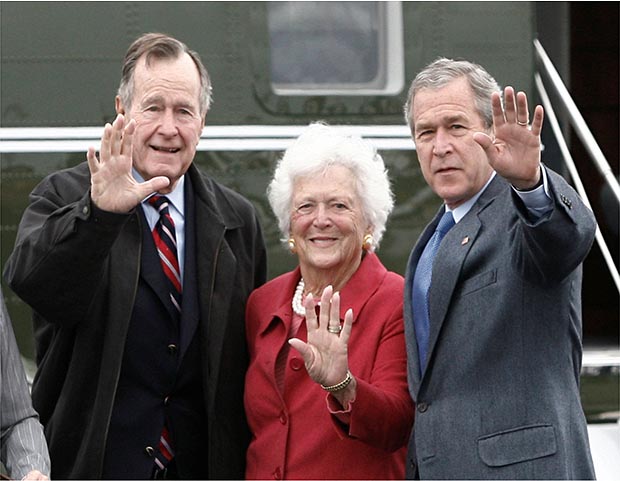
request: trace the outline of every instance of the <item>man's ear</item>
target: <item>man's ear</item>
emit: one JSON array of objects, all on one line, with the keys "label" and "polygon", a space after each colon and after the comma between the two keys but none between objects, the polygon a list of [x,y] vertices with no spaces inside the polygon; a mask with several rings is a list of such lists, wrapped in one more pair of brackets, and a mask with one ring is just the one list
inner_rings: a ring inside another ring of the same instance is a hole
[{"label": "man's ear", "polygon": [[122,103],[120,96],[117,95],[115,98],[115,109],[117,114],[125,114],[125,109]]}]

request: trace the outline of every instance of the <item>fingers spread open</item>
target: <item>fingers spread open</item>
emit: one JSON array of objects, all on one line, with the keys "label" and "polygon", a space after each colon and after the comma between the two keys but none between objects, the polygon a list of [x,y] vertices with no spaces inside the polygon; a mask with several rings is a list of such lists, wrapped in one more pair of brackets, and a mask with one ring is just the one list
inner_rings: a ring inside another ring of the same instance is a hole
[{"label": "fingers spread open", "polygon": [[93,148],[92,146],[88,148],[87,155],[87,161],[91,175],[95,173],[99,170],[99,163],[96,155],[96,151],[94,147]]},{"label": "fingers spread open", "polygon": [[346,312],[342,329],[340,336],[341,340],[347,345],[351,333],[353,320],[353,311],[350,307]]},{"label": "fingers spread open", "polygon": [[112,156],[120,155],[121,153],[122,138],[124,125],[124,118],[122,114],[118,114],[112,125],[112,128],[110,142],[110,150]]},{"label": "fingers spread open", "polygon": [[341,329],[339,311],[340,313],[340,297],[338,292],[333,294],[331,301],[329,320],[328,322],[327,329],[329,332],[339,334]]},{"label": "fingers spread open", "polygon": [[304,360],[306,365],[311,364],[313,359],[313,353],[311,348],[306,343],[301,340],[297,338],[293,338],[288,341],[289,345],[298,351]]},{"label": "fingers spread open", "polygon": [[491,101],[493,120],[494,126],[497,128],[505,123],[504,112],[502,106],[501,96],[498,92],[494,92],[491,97]]},{"label": "fingers spread open", "polygon": [[318,322],[315,309],[314,304],[312,293],[308,293],[304,301],[306,324],[308,332],[312,330],[316,330],[318,327]]},{"label": "fingers spread open", "polygon": [[537,105],[535,109],[533,118],[531,128],[532,133],[537,136],[540,136],[542,129],[544,117],[544,110],[541,105]]},{"label": "fingers spread open", "polygon": [[110,123],[106,123],[103,132],[101,141],[100,152],[100,158],[101,162],[105,162],[110,158],[111,154],[111,149],[112,127]]},{"label": "fingers spread open", "polygon": [[329,326],[329,322],[331,310],[331,303],[333,295],[333,289],[331,285],[326,287],[323,291],[321,298],[321,307],[319,310],[319,322],[318,329],[327,329]]},{"label": "fingers spread open", "polygon": [[527,97],[524,92],[517,92],[516,102],[517,106],[516,123],[522,126],[527,126],[529,122],[529,113],[528,108]]},{"label": "fingers spread open", "polygon": [[136,122],[132,119],[127,125],[124,130],[122,134],[122,141],[121,143],[120,154],[127,156],[131,158],[132,154],[133,136],[135,132],[136,126]]}]

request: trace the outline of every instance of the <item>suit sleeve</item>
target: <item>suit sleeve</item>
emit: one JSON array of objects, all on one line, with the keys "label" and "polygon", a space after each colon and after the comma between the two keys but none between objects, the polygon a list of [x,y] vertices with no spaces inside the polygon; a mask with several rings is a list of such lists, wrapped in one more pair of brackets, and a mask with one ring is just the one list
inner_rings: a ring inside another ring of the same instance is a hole
[{"label": "suit sleeve", "polygon": [[553,205],[551,212],[533,222],[515,193],[512,194],[521,223],[514,233],[516,239],[520,239],[519,248],[513,250],[514,259],[519,269],[528,279],[545,284],[560,282],[582,263],[591,248],[595,235],[596,223],[592,211],[585,205],[576,192],[562,177],[545,167]]}]

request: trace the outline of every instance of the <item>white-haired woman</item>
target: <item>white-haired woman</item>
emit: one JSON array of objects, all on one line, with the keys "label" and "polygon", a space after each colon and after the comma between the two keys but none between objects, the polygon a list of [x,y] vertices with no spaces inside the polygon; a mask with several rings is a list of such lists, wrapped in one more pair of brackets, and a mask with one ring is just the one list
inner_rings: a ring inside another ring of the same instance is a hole
[{"label": "white-haired woman", "polygon": [[246,314],[246,330],[250,353],[250,364],[246,378],[245,407],[253,437],[247,453],[246,479],[395,479],[404,477],[405,447],[413,421],[413,405],[407,390],[405,346],[403,328],[403,277],[386,270],[374,252],[382,237],[393,203],[387,172],[382,159],[370,144],[357,137],[343,135],[337,128],[312,123],[287,150],[279,163],[268,189],[268,197],[287,246],[298,257],[299,265],[294,271],[281,275],[253,292],[249,299]]}]

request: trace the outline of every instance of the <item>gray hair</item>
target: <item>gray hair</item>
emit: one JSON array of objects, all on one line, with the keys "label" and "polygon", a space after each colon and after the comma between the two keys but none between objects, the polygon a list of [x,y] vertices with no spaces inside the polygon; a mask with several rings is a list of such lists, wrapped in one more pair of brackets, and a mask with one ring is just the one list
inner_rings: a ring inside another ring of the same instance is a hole
[{"label": "gray hair", "polygon": [[134,73],[138,61],[144,54],[147,67],[153,58],[158,59],[177,59],[185,53],[189,55],[196,66],[200,76],[201,88],[199,99],[200,112],[202,116],[206,115],[212,100],[212,89],[209,75],[198,54],[190,49],[182,42],[172,37],[159,33],[147,33],[135,40],[126,52],[122,68],[121,80],[118,90],[118,94],[125,108],[130,109],[132,101]]},{"label": "gray hair", "polygon": [[268,187],[267,194],[272,209],[278,220],[278,225],[283,236],[282,240],[285,244],[290,234],[290,219],[292,210],[293,188],[295,180],[299,177],[317,174],[332,166],[344,166],[350,170],[355,179],[357,194],[360,199],[365,220],[371,225],[374,242],[370,248],[372,252],[379,244],[385,230],[387,219],[393,208],[394,202],[387,171],[382,158],[371,144],[358,136],[346,134],[331,126],[318,122],[309,125],[303,132],[287,149],[278,163],[273,178]]},{"label": "gray hair", "polygon": [[477,64],[464,60],[454,60],[446,58],[438,58],[423,69],[412,82],[408,94],[407,101],[404,107],[404,113],[407,124],[411,127],[411,108],[416,94],[423,89],[438,90],[454,80],[465,77],[468,81],[474,95],[475,106],[487,129],[492,129],[493,121],[491,98],[493,92],[501,92],[500,87],[496,81],[484,68]]}]

